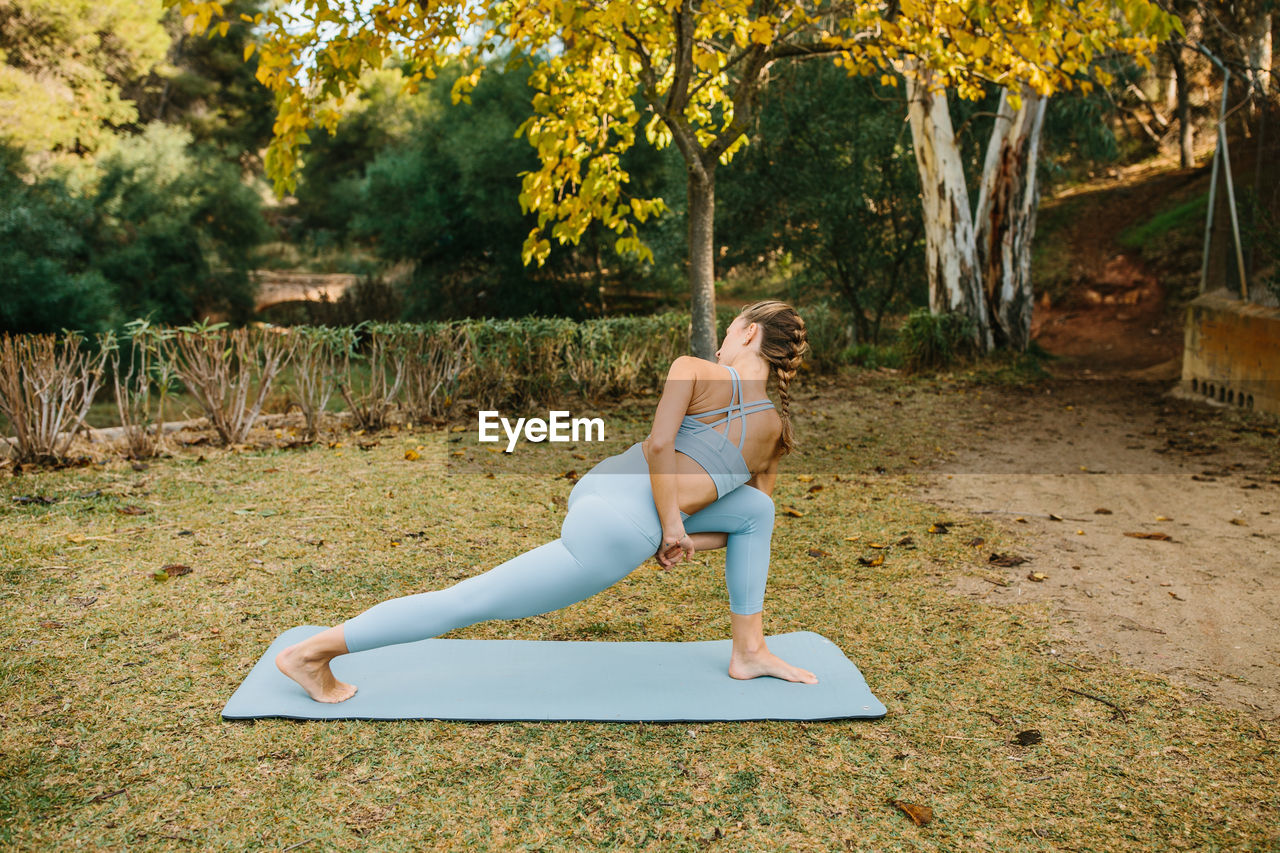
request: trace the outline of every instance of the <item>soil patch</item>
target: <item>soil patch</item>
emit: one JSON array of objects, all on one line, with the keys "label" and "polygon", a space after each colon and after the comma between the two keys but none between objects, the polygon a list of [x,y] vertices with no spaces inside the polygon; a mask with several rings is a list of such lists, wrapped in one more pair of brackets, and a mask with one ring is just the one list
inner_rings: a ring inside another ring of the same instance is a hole
[{"label": "soil patch", "polygon": [[989,426],[948,461],[922,475],[922,497],[941,506],[981,514],[1021,541],[1026,564],[957,578],[954,592],[990,603],[1047,602],[1052,606],[1061,653],[1090,650],[1169,677],[1267,721],[1280,717],[1280,637],[1275,628],[1280,615],[1280,472],[1275,429],[1263,419],[1165,396],[1168,384],[1119,381],[1052,381],[1037,389],[987,390]]}]

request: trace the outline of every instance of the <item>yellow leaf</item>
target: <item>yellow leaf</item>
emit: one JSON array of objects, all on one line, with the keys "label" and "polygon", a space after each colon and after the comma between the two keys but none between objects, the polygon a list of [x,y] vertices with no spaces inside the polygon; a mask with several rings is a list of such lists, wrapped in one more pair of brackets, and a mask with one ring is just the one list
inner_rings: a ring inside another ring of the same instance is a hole
[{"label": "yellow leaf", "polygon": [[245,45],[243,56],[243,61],[247,62],[255,51],[256,45],[254,42],[250,42]]},{"label": "yellow leaf", "polygon": [[414,461],[420,458],[420,454],[412,449],[407,449],[404,455],[404,458],[409,461]]}]

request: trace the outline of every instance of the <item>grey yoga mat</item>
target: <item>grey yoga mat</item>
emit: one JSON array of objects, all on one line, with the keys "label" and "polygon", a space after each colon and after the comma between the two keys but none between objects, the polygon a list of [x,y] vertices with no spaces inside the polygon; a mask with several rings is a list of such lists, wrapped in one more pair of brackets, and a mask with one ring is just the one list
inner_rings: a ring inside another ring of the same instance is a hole
[{"label": "grey yoga mat", "polygon": [[653,721],[821,720],[882,717],[887,711],[870,690],[859,670],[832,641],[806,630],[767,637],[771,652],[818,675],[819,684],[795,683],[769,677],[738,681],[727,674],[731,640],[680,642],[619,642],[431,639],[367,650],[335,658],[330,666],[338,679],[358,686],[357,694],[343,703],[318,703],[273,665],[277,652],[326,628],[300,625],[277,637],[221,711],[225,719],[283,718],[298,719],[429,719],[483,721]]}]

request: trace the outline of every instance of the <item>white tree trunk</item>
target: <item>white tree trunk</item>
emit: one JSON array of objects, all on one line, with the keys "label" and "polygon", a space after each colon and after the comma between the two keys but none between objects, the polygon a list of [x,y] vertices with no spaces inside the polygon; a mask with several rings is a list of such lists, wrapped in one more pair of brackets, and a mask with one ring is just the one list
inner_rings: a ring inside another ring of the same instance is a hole
[{"label": "white tree trunk", "polygon": [[1249,23],[1249,29],[1247,47],[1247,60],[1249,68],[1246,74],[1251,87],[1260,95],[1265,97],[1271,89],[1272,41],[1272,11],[1257,11]]},{"label": "white tree trunk", "polygon": [[[975,322],[975,345],[983,352],[991,350],[993,341],[978,271],[977,251],[965,177],[949,114],[945,88],[932,90],[928,72],[907,67],[905,73],[909,118],[922,190],[930,309],[933,313],[954,312],[965,314]],[[916,74],[925,75],[917,81]]]},{"label": "white tree trunk", "polygon": [[1031,253],[1039,196],[1036,167],[1047,100],[1030,91],[1023,91],[1020,106],[1015,112],[1008,100],[1008,89],[1002,89],[995,125],[987,148],[975,218],[978,265],[995,345],[1023,351],[1029,345],[1033,302],[1031,274]]}]

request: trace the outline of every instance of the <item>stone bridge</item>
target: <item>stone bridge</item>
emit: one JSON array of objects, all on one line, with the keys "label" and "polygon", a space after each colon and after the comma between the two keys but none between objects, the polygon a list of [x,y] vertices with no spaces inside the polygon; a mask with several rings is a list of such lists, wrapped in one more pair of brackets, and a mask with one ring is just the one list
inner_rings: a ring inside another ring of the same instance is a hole
[{"label": "stone bridge", "polygon": [[259,311],[275,305],[288,302],[329,300],[335,303],[346,290],[357,282],[359,276],[352,274],[303,273],[291,271],[255,270],[250,272],[250,276],[259,286],[254,310]]}]

